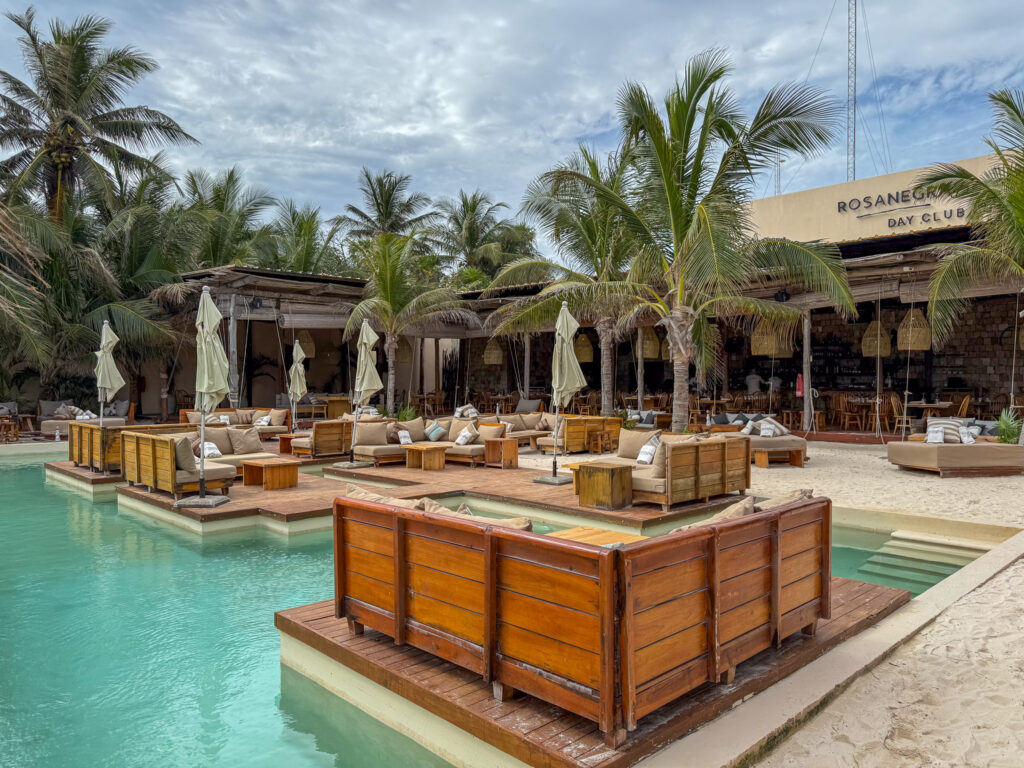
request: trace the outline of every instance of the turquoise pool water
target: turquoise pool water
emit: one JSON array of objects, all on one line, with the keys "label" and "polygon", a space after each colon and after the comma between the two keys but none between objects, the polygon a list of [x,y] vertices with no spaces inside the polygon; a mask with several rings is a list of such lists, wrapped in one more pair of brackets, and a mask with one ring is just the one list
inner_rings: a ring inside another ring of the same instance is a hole
[{"label": "turquoise pool water", "polygon": [[118,512],[115,504],[97,504],[44,484],[41,460],[0,462],[0,766],[63,768],[110,766],[250,766],[441,767],[449,765],[409,739],[389,729],[279,663],[279,639],[273,624],[273,611],[322,599],[330,593],[332,560],[329,532],[288,540],[265,533],[219,536],[206,541]]}]

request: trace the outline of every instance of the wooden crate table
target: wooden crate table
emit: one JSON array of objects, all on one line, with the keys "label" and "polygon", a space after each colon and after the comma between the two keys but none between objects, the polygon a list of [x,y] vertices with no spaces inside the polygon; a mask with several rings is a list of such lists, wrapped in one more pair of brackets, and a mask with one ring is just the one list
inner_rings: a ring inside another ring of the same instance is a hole
[{"label": "wooden crate table", "polygon": [[548,534],[549,536],[587,543],[605,546],[618,543],[625,544],[644,540],[649,537],[641,535],[614,531],[586,526],[578,526]]},{"label": "wooden crate table", "polygon": [[579,499],[579,505],[604,509],[620,509],[632,505],[632,467],[608,462],[591,462],[580,465],[577,470]]},{"label": "wooden crate table", "polygon": [[264,490],[275,490],[295,487],[298,483],[298,463],[287,459],[259,459],[259,460],[242,461],[243,485],[262,485]]},{"label": "wooden crate table", "polygon": [[289,433],[287,434],[282,434],[278,436],[279,442],[279,452],[282,454],[291,453],[291,443],[294,438],[311,437],[311,433]]},{"label": "wooden crate table", "polygon": [[503,469],[513,469],[518,468],[518,438],[495,438],[493,439],[485,439],[485,466]]},{"label": "wooden crate table", "polygon": [[406,452],[406,468],[421,469],[425,471],[439,471],[445,468],[445,455],[446,447],[442,445],[419,444],[403,446]]}]

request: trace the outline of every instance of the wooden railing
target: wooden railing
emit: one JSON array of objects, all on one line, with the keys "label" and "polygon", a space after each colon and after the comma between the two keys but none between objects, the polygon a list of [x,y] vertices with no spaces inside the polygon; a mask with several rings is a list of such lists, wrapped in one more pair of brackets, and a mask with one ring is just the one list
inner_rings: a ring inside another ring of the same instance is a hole
[{"label": "wooden railing", "polygon": [[513,689],[523,691],[596,722],[610,745],[619,744],[640,718],[707,681],[730,680],[737,664],[801,628],[813,633],[818,618],[829,616],[831,502],[826,499],[807,500],[720,525],[706,526],[617,548],[607,548],[451,518],[341,497],[335,503],[335,611],[358,633],[368,626],[482,675],[502,699]]},{"label": "wooden railing", "polygon": [[169,424],[114,426],[101,427],[97,424],[71,421],[69,425],[68,439],[69,459],[77,465],[90,467],[103,472],[121,470],[121,445],[120,434],[125,431],[159,433],[174,433],[194,431],[196,426],[186,424]]}]

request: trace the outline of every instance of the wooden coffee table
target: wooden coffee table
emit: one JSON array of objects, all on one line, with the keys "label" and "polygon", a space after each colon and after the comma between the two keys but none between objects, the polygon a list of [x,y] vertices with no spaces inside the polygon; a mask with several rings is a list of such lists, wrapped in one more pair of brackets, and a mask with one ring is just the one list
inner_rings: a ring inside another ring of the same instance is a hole
[{"label": "wooden coffee table", "polygon": [[577,470],[579,499],[579,505],[604,509],[620,509],[632,505],[632,466],[607,462],[591,462],[579,465]]},{"label": "wooden coffee table", "polygon": [[518,438],[494,438],[485,440],[485,466],[507,469],[518,468]]},{"label": "wooden coffee table", "polygon": [[446,447],[442,445],[425,444],[403,445],[406,452],[406,467],[420,469],[427,471],[439,471],[445,469],[445,455]]},{"label": "wooden coffee table", "polygon": [[264,490],[275,490],[289,488],[297,486],[298,480],[298,462],[285,459],[259,459],[259,460],[242,461],[243,479],[243,485],[262,485]]}]

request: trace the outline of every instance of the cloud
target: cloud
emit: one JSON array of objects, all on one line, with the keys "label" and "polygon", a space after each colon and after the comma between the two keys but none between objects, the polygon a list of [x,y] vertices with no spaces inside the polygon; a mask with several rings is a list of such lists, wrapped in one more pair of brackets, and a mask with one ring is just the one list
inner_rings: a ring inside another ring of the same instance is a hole
[{"label": "cloud", "polygon": [[[141,4],[119,0],[95,0],[86,9],[114,20],[113,42],[134,44],[157,58],[162,68],[132,94],[134,99],[171,113],[202,145],[168,152],[176,168],[242,166],[248,178],[278,195],[316,203],[329,215],[356,199],[356,173],[362,165],[412,173],[415,188],[435,197],[480,187],[517,208],[527,181],[565,157],[580,140],[610,151],[617,137],[616,92],[626,79],[642,82],[659,99],[691,54],[710,46],[728,47],[737,68],[732,82],[747,110],[776,82],[804,79],[820,39],[822,43],[809,79],[845,99],[846,16],[840,3],[822,37],[829,4],[807,0],[740,0],[719,5],[671,2],[436,2],[356,1],[317,4],[272,0],[209,4],[197,1]],[[857,163],[862,174],[899,169],[982,154],[990,119],[984,93],[997,86],[1024,86],[1024,54],[1008,29],[1007,3],[990,0],[955,5],[906,0],[898,4],[872,2],[867,8],[869,27],[861,33],[859,88],[863,118]],[[827,156],[783,168],[782,185],[790,191],[844,180],[843,137]],[[58,0],[37,5],[39,18],[72,17],[86,10],[77,2]],[[22,72],[14,46],[0,46],[0,68]],[[884,108],[888,149],[883,150],[875,94]],[[879,80],[872,85],[868,32]],[[0,26],[6,40],[14,39],[14,25]],[[759,189],[772,191],[766,178]]]}]

